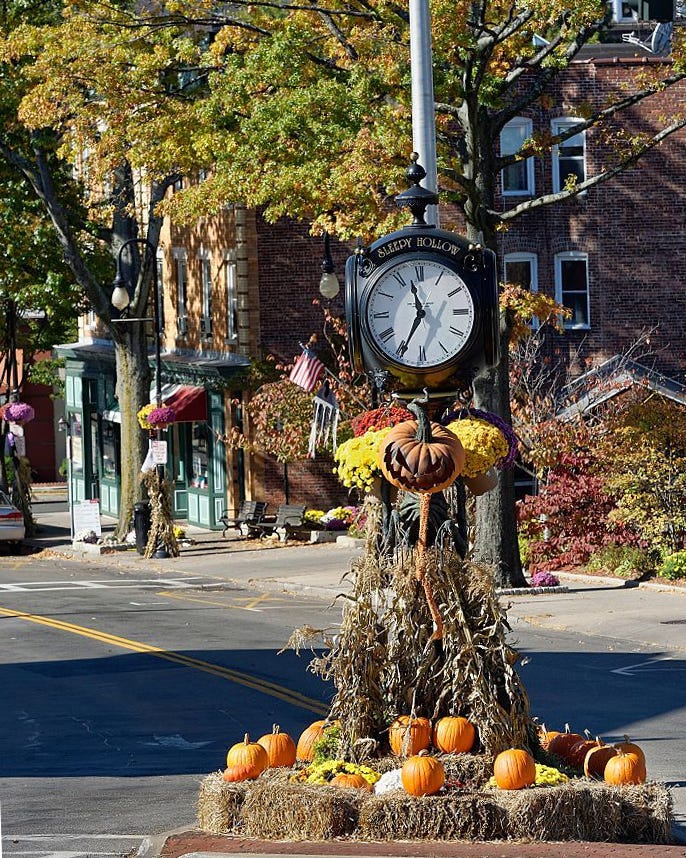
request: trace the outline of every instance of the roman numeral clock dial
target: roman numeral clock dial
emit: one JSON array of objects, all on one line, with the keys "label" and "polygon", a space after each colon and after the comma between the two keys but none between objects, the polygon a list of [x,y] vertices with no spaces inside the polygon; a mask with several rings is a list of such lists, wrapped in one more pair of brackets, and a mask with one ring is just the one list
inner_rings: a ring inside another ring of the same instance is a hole
[{"label": "roman numeral clock dial", "polygon": [[419,369],[437,367],[454,359],[467,345],[475,326],[475,307],[471,292],[458,274],[446,265],[434,259],[414,257],[410,260],[400,261],[382,271],[370,287],[363,317],[373,345],[386,359],[399,366]]}]

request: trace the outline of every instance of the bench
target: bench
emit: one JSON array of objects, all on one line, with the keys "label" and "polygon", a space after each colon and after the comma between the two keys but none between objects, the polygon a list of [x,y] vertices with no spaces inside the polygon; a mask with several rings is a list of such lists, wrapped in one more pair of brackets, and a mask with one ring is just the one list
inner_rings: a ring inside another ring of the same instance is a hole
[{"label": "bench", "polygon": [[262,536],[277,533],[284,542],[290,534],[310,532],[311,526],[304,521],[306,505],[297,505],[287,504],[279,506],[276,516],[272,519],[261,521],[254,526],[254,530]]},{"label": "bench", "polygon": [[268,506],[267,502],[246,500],[241,505],[238,514],[234,517],[229,517],[228,512],[225,511],[219,519],[223,526],[222,535],[223,539],[228,529],[234,528],[241,529],[245,526],[249,533],[252,528],[263,520]]}]

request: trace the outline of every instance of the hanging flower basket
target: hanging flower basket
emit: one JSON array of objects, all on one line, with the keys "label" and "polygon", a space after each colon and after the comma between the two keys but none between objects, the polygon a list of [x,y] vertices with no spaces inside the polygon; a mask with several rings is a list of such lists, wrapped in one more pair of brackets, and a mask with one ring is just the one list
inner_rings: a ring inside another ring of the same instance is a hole
[{"label": "hanging flower basket", "polygon": [[168,425],[174,423],[176,419],[176,414],[175,409],[170,406],[160,406],[152,409],[147,416],[147,420],[153,429],[166,429]]},{"label": "hanging flower basket", "polygon": [[15,423],[19,425],[23,425],[34,419],[35,413],[33,407],[26,403],[18,402],[12,402],[4,406],[2,417],[8,422]]},{"label": "hanging flower basket", "polygon": [[158,407],[153,404],[147,404],[140,409],[137,413],[138,422],[143,429],[147,430],[166,429],[168,425],[174,423],[176,419],[176,410],[169,406],[162,406]]},{"label": "hanging flower basket", "polygon": [[378,431],[369,431],[360,436],[351,438],[339,445],[334,455],[336,465],[334,472],[342,484],[349,488],[357,488],[365,492],[371,491],[375,478],[381,478],[381,473],[378,458],[382,442],[391,429],[389,426]]},{"label": "hanging flower basket", "polygon": [[518,438],[511,426],[504,420],[494,413],[478,409],[470,408],[450,412],[441,420],[442,424],[452,429],[452,423],[467,418],[474,418],[489,423],[500,431],[508,446],[506,453],[496,461],[492,463],[498,470],[513,468],[518,454]]},{"label": "hanging flower basket", "polygon": [[507,457],[510,447],[502,431],[490,422],[484,419],[467,416],[460,419],[454,419],[447,424],[447,428],[456,435],[462,444],[466,454],[466,461],[461,476],[469,478],[474,477],[485,472]]}]

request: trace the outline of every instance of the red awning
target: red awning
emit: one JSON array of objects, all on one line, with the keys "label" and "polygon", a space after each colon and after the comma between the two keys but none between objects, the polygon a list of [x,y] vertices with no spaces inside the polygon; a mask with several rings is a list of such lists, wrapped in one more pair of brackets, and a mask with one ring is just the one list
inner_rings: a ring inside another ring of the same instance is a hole
[{"label": "red awning", "polygon": [[205,388],[201,387],[178,385],[165,385],[162,389],[162,398],[164,405],[173,407],[176,413],[176,422],[199,422],[207,420],[207,397]]}]

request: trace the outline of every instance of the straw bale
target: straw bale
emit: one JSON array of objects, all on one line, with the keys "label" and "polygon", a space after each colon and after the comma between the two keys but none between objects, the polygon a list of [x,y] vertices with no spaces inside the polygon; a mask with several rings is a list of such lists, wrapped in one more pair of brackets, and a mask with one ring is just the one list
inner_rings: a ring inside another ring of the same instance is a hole
[{"label": "straw bale", "polygon": [[361,793],[357,790],[310,784],[292,784],[276,781],[257,781],[249,791],[241,811],[242,832],[245,836],[262,839],[323,840],[351,834],[356,827]]},{"label": "straw bale", "polygon": [[493,772],[494,757],[490,755],[464,753],[438,755],[444,767],[447,781],[459,781],[472,787],[480,787],[486,784]]},{"label": "straw bale", "polygon": [[238,821],[240,813],[250,782],[227,783],[223,779],[221,770],[205,777],[201,783],[197,806],[198,827],[204,831],[214,834],[225,834],[234,828]]},{"label": "straw bale", "polygon": [[622,818],[622,828],[620,834],[620,839],[627,842],[668,843],[672,841],[671,829],[673,820],[673,801],[671,791],[662,783],[648,782],[643,785],[615,788],[620,803]]},{"label": "straw bale", "polygon": [[394,791],[381,796],[369,796],[361,803],[358,835],[361,839],[380,840],[418,839],[423,840],[496,840],[507,838],[507,814],[491,794],[453,791],[443,796],[413,797],[401,791]]}]

